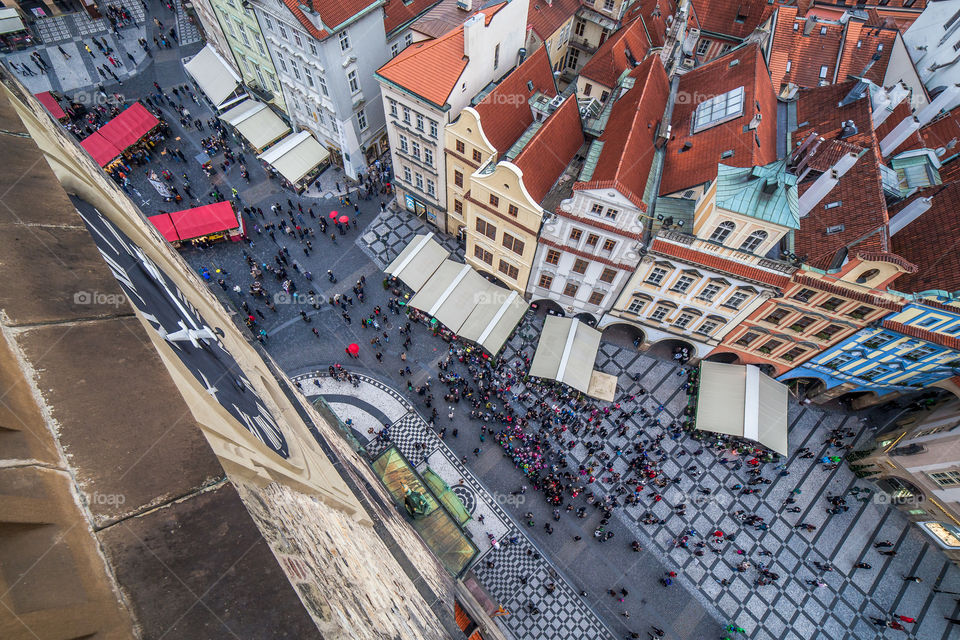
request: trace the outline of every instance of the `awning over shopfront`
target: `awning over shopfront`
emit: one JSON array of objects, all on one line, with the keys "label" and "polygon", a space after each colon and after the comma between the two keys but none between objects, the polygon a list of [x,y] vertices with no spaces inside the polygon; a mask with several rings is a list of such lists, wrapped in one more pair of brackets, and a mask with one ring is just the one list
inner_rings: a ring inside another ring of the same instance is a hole
[{"label": "awning over shopfront", "polygon": [[15,8],[0,8],[0,35],[10,33],[24,31],[26,28],[18,12]]},{"label": "awning over shopfront", "polygon": [[451,254],[433,239],[434,233],[423,235],[417,235],[385,270],[387,274],[397,277],[415,292],[418,292],[437,269]]},{"label": "awning over shopfront", "polygon": [[97,130],[100,135],[114,146],[122,151],[133,145],[159,124],[159,120],[140,103],[136,102]]},{"label": "awning over shopfront", "polygon": [[49,91],[43,91],[34,95],[37,99],[55,119],[59,119],[63,118],[67,115],[59,104]]},{"label": "awning over shopfront", "polygon": [[101,167],[105,167],[121,155],[122,151],[108,141],[97,131],[81,141],[81,145]]},{"label": "awning over shopfront", "polygon": [[291,183],[295,185],[314,169],[328,158],[329,153],[308,131],[301,131],[284,138],[258,157],[275,168],[279,173]]},{"label": "awning over shopfront", "polygon": [[696,429],[736,436],[757,442],[782,455],[787,456],[788,415],[788,388],[764,374],[756,366],[702,362],[700,366],[700,378],[696,422]]},{"label": "awning over shopfront", "polygon": [[575,319],[555,316],[547,316],[530,369],[530,375],[559,381],[584,393],[589,393],[593,367],[600,342],[601,333]]},{"label": "awning over shopfront", "polygon": [[228,107],[240,98],[240,94],[244,93],[241,86],[241,79],[224,59],[208,44],[202,49],[188,62],[184,65],[185,69],[207,97],[219,110]]},{"label": "awning over shopfront", "polygon": [[168,241],[173,242],[195,239],[213,234],[238,230],[241,226],[229,200],[162,215],[153,216],[148,219]]},{"label": "awning over shopfront", "polygon": [[234,127],[240,135],[244,137],[253,148],[261,150],[278,140],[290,131],[289,127],[265,104],[252,100],[245,100],[222,115],[219,118]]}]

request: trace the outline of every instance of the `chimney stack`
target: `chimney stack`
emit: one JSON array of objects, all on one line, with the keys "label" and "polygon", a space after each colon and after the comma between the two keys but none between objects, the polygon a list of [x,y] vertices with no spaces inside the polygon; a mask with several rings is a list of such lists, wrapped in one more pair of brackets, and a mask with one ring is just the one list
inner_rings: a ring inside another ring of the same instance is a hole
[{"label": "chimney stack", "polygon": [[469,58],[471,57],[471,49],[476,46],[474,41],[481,37],[480,32],[484,27],[485,17],[483,13],[477,13],[463,23],[464,47],[464,55]]}]

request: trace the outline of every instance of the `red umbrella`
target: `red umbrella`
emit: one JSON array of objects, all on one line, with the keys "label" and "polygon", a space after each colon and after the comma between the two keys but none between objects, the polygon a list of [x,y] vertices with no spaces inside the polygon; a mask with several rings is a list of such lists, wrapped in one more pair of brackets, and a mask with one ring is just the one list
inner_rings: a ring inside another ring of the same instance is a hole
[{"label": "red umbrella", "polygon": [[343,215],[338,218],[338,222],[343,224],[347,224],[349,221],[349,217],[345,215]]},{"label": "red umbrella", "polygon": [[335,211],[331,211],[329,215],[329,218],[334,219],[336,219],[338,215],[338,212],[334,210]]},{"label": "red umbrella", "polygon": [[350,354],[354,356],[358,355],[359,351],[359,346],[355,343],[350,343],[352,344],[348,345],[347,350]]}]

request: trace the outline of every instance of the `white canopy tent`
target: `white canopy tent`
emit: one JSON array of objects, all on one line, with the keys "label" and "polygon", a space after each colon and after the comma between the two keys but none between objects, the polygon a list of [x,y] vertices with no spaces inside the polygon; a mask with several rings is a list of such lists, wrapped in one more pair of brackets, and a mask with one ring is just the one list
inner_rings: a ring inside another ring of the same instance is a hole
[{"label": "white canopy tent", "polygon": [[26,30],[26,28],[16,8],[0,8],[0,34],[14,33]]},{"label": "white canopy tent", "polygon": [[497,354],[515,327],[529,308],[521,295],[515,291],[504,289],[484,280],[485,287],[481,301],[473,309],[459,330],[460,335],[478,344],[490,353]]},{"label": "white canopy tent", "polygon": [[420,310],[435,318],[455,333],[459,334],[461,327],[482,298],[482,293],[485,288],[486,280],[468,265],[447,259],[439,267],[410,302],[410,306]]},{"label": "white canopy tent", "polygon": [[530,370],[530,375],[560,381],[584,393],[589,393],[593,368],[602,333],[575,319],[547,315]]},{"label": "white canopy tent", "polygon": [[241,79],[230,66],[211,45],[208,44],[183,66],[210,101],[214,104],[218,111],[224,110],[246,98]]},{"label": "white canopy tent", "polygon": [[696,429],[736,436],[757,442],[770,449],[786,456],[788,451],[788,388],[764,374],[756,366],[702,362],[700,366],[700,377],[696,421]]},{"label": "white canopy tent", "polygon": [[232,126],[257,150],[261,150],[282,137],[290,131],[290,127],[265,104],[252,100],[244,100],[243,102],[233,107],[218,117]]},{"label": "white canopy tent", "polygon": [[450,255],[434,238],[433,232],[423,235],[417,235],[401,252],[397,257],[385,270],[387,274],[397,277],[415,292],[418,292],[437,269]]},{"label": "white canopy tent", "polygon": [[328,158],[329,152],[307,131],[300,131],[284,138],[272,146],[258,157],[272,166],[291,183],[295,185],[320,164]]}]

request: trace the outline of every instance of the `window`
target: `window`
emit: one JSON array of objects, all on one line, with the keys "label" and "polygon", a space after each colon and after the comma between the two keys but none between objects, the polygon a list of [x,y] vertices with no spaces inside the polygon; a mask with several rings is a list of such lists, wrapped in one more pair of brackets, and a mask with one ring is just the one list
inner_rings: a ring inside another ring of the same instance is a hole
[{"label": "window", "polygon": [[492,254],[484,249],[480,246],[476,244],[474,251],[474,256],[478,259],[488,264],[488,265],[492,265]]},{"label": "window", "polygon": [[313,55],[317,55],[318,53],[316,46],[311,41],[309,44],[308,42],[310,53]]},{"label": "window", "polygon": [[427,182],[427,191],[428,195],[435,196],[436,191],[435,190],[435,184],[432,180],[428,179],[427,178],[426,184]]},{"label": "window", "polygon": [[314,81],[312,76],[309,70],[305,68],[304,71],[304,75],[307,81],[308,86],[312,88],[313,86],[314,88]]},{"label": "window", "polygon": [[264,15],[265,24],[268,30],[272,31],[274,28],[273,24],[271,20],[268,16]]},{"label": "window", "polygon": [[499,197],[493,194],[489,194],[489,204],[494,207],[498,207],[499,203]]},{"label": "window", "polygon": [[482,155],[480,151],[476,149],[474,149],[472,153],[472,157],[475,162],[480,163],[482,160]]},{"label": "window", "polygon": [[794,295],[793,298],[801,302],[808,302],[817,292],[811,289],[803,288],[801,291]]},{"label": "window", "polygon": [[522,256],[525,246],[523,241],[507,233],[504,233],[502,244],[507,249],[512,251],[517,254]]},{"label": "window", "polygon": [[776,325],[778,325],[790,312],[790,310],[783,308],[776,308],[764,318],[763,317],[763,321]]},{"label": "window", "polygon": [[789,327],[790,330],[797,332],[802,332],[808,327],[815,322],[815,318],[808,316],[803,316],[792,323]]},{"label": "window", "polygon": [[586,83],[584,87],[584,92],[583,90],[584,96],[585,96],[589,97],[591,93],[592,89],[592,84],[590,83]]},{"label": "window", "polygon": [[639,314],[645,305],[646,301],[640,298],[634,297],[631,301],[626,310],[629,313],[635,314]]},{"label": "window", "polygon": [[498,269],[500,272],[506,275],[511,279],[516,280],[519,275],[519,271],[517,267],[512,265],[501,259],[499,262]]},{"label": "window", "polygon": [[322,76],[318,76],[317,80],[320,87],[321,91],[324,96],[329,96],[328,90],[325,81],[324,77]]},{"label": "window", "polygon": [[276,58],[281,67],[282,71],[286,72],[287,71],[287,67],[285,62],[283,58],[278,54],[277,54]]},{"label": "window", "polygon": [[291,60],[290,62],[290,66],[296,79],[298,80],[302,79],[300,74],[299,69],[295,61]]},{"label": "window", "polygon": [[288,40],[288,36],[286,31],[283,25],[279,24],[278,26],[280,35],[284,40]]},{"label": "window", "polygon": [[929,327],[939,322],[941,320],[936,317],[931,317],[923,320],[916,325],[922,327]]},{"label": "window", "polygon": [[817,333],[815,335],[816,338],[823,340],[829,340],[837,333],[843,328],[838,325],[829,325],[822,329]]},{"label": "window", "polygon": [[617,275],[617,270],[609,268],[604,268],[600,276],[600,281],[606,283],[612,283]]},{"label": "window", "polygon": [[585,25],[585,21],[577,21],[575,25],[574,31],[575,35],[580,36],[584,36]]},{"label": "window", "polygon": [[586,246],[592,247],[596,247],[599,241],[599,235],[590,233],[592,234],[588,234],[587,238],[585,242]]},{"label": "window", "polygon": [[746,240],[741,244],[740,249],[742,251],[753,253],[768,237],[767,231],[759,230],[750,234]]},{"label": "window", "polygon": [[682,313],[676,320],[674,323],[675,326],[682,329],[687,327],[694,318],[693,314],[686,313]]},{"label": "window", "polygon": [[696,278],[692,276],[688,275],[681,275],[671,288],[671,290],[680,293],[685,293],[694,282],[695,282]]},{"label": "window", "polygon": [[788,60],[786,64],[786,72],[790,72],[792,67],[792,61]]},{"label": "window", "polygon": [[294,33],[294,39],[297,46],[297,47],[301,48],[303,47],[302,42],[300,36],[296,33]]},{"label": "window", "polygon": [[709,241],[723,244],[725,241],[735,228],[735,224],[729,221],[725,221],[720,223],[710,236]]},{"label": "window", "polygon": [[429,128],[430,136],[436,139],[438,136],[438,122],[430,120],[429,123]]},{"label": "window", "polygon": [[702,39],[697,43],[696,56],[705,56],[712,42],[708,40]]},{"label": "window", "polygon": [[545,262],[552,265],[557,265],[559,261],[561,255],[559,251],[553,250],[552,249],[547,252],[545,259]]},{"label": "window", "polygon": [[928,356],[938,352],[938,348],[928,345],[923,345],[903,354],[903,358],[914,361],[919,361]]},{"label": "window", "polygon": [[736,291],[722,305],[730,308],[737,309],[750,297],[748,293],[741,291]]},{"label": "window", "polygon": [[616,209],[608,208],[607,209],[604,215],[605,218],[612,221],[615,220],[619,212],[620,211]]},{"label": "window", "polygon": [[596,203],[594,203],[591,208],[591,213],[598,215],[602,214],[603,210],[603,205]]},{"label": "window", "polygon": [[601,94],[600,100],[601,102],[605,102],[609,95],[609,91],[603,91]]},{"label": "window", "polygon": [[879,347],[895,339],[894,335],[885,332],[881,332],[869,338],[862,343],[864,347],[874,349]]},{"label": "window", "polygon": [[566,67],[571,69],[575,69],[578,67],[579,57],[579,50],[575,48],[569,48],[567,58]]},{"label": "window", "polygon": [[939,486],[943,487],[948,486],[955,486],[960,485],[960,471],[941,471],[937,472],[933,472],[929,474],[930,478]]},{"label": "window", "polygon": [[759,334],[752,332],[746,332],[734,343],[737,345],[747,347],[759,337]]},{"label": "window", "polygon": [[390,115],[394,117],[397,117],[398,113],[397,107],[397,103],[395,101],[391,100],[389,102],[389,107]]},{"label": "window", "polygon": [[601,305],[602,302],[605,296],[605,293],[600,291],[593,291],[588,299],[588,303],[594,305]]},{"label": "window", "polygon": [[417,190],[423,191],[424,186],[422,174],[416,172],[415,177],[415,183]]},{"label": "window", "polygon": [[669,312],[669,308],[662,306],[657,306],[650,315],[650,319],[659,322],[663,320],[667,316]]},{"label": "window", "polygon": [[889,374],[893,371],[885,366],[877,366],[867,371],[859,374],[858,375],[860,378],[869,382],[875,381],[880,378]]},{"label": "window", "polygon": [[495,47],[493,66],[494,69],[497,69],[499,65],[500,44],[498,43]]},{"label": "window", "polygon": [[366,129],[368,125],[365,111],[366,110],[362,109],[357,112],[357,121],[359,126],[359,130],[362,131]]},{"label": "window", "polygon": [[463,205],[462,201],[454,199],[454,212],[461,216],[463,215]]},{"label": "window", "polygon": [[459,140],[457,140],[455,144],[456,151],[459,153],[464,153],[465,151],[465,145],[463,141]]},{"label": "window", "polygon": [[823,64],[820,68],[819,73],[819,78],[822,79],[826,79],[828,71],[828,66]]},{"label": "window", "polygon": [[608,252],[612,252],[616,246],[616,242],[611,239],[605,239],[601,250]]},{"label": "window", "polygon": [[577,243],[579,242],[582,236],[582,230],[574,228],[571,231],[570,235],[568,239],[570,242]]},{"label": "window", "polygon": [[722,290],[722,286],[714,283],[710,283],[703,289],[697,297],[703,300],[708,302],[712,301],[717,294]]},{"label": "window", "polygon": [[402,106],[403,112],[403,121],[408,124],[410,123],[410,110],[408,107],[404,106],[403,108]]},{"label": "window", "polygon": [[412,44],[412,35],[411,33],[407,33],[404,38],[404,44],[406,48]]},{"label": "window", "polygon": [[400,135],[399,137],[400,149],[403,153],[408,153],[408,140],[406,136]]},{"label": "window", "polygon": [[614,11],[615,5],[615,0],[604,0],[604,10],[610,12]]},{"label": "window", "polygon": [[476,230],[481,234],[493,240],[496,240],[497,230],[495,226],[477,217],[476,224]]},{"label": "window", "polygon": [[348,82],[350,90],[353,94],[359,91],[359,84],[356,70],[351,70],[347,75]]},{"label": "window", "polygon": [[516,205],[512,204],[508,204],[508,213],[512,216],[514,217],[518,217],[518,208]]},{"label": "window", "polygon": [[869,306],[861,305],[851,311],[848,315],[855,319],[862,319],[874,311],[874,308]]},{"label": "window", "polygon": [[538,286],[549,289],[551,287],[553,280],[553,276],[549,274],[541,274],[538,282]]},{"label": "window", "polygon": [[566,296],[575,297],[578,291],[579,287],[578,283],[572,282],[568,282],[565,286],[563,293]]},{"label": "window", "polygon": [[783,344],[780,340],[771,339],[764,343],[758,350],[760,352],[766,354],[770,354],[774,350],[781,346]]},{"label": "window", "polygon": [[425,122],[423,114],[416,114],[416,127],[418,131],[424,131],[424,122]]},{"label": "window", "polygon": [[655,267],[646,278],[645,282],[651,284],[660,285],[668,273],[667,269],[659,267]]},{"label": "window", "polygon": [[405,183],[406,181],[408,184],[412,182],[412,173],[409,167],[403,167]]},{"label": "window", "polygon": [[413,141],[411,146],[412,152],[411,150],[411,155],[418,159],[420,158],[420,145],[417,141]]},{"label": "window", "polygon": [[854,360],[855,358],[854,354],[839,352],[823,365],[831,369],[838,369]]},{"label": "window", "polygon": [[695,114],[693,128],[693,133],[700,131],[725,121],[742,115],[744,100],[744,87],[738,88],[710,99],[698,105]]},{"label": "window", "polygon": [[805,353],[806,349],[798,346],[792,348],[780,356],[786,361],[791,362]]},{"label": "window", "polygon": [[572,268],[573,273],[584,274],[589,264],[588,261],[581,259],[576,259]]},{"label": "window", "polygon": [[834,311],[845,302],[844,300],[836,297],[832,297],[819,305],[820,307],[828,310],[829,311]]},{"label": "window", "polygon": [[695,332],[705,335],[709,335],[717,328],[718,324],[717,322],[709,320],[702,322]]},{"label": "window", "polygon": [[350,42],[348,32],[345,30],[339,33],[339,42],[341,51],[346,51],[350,46]]},{"label": "window", "polygon": [[434,163],[433,152],[430,148],[424,148],[424,163],[432,167]]},{"label": "window", "polygon": [[454,182],[457,187],[463,187],[463,175],[460,171],[454,170]]}]

